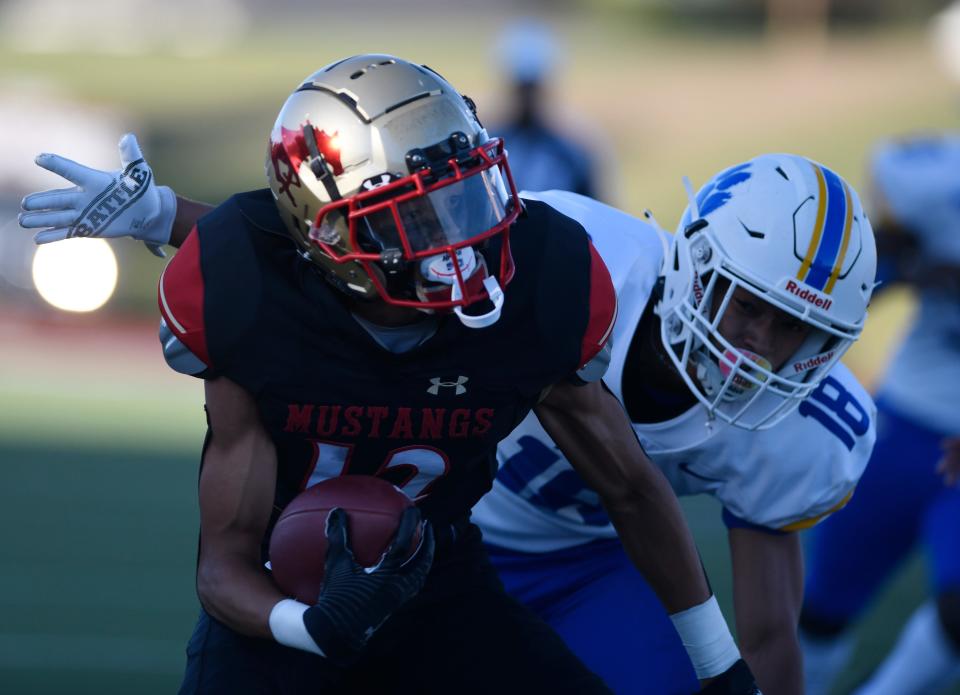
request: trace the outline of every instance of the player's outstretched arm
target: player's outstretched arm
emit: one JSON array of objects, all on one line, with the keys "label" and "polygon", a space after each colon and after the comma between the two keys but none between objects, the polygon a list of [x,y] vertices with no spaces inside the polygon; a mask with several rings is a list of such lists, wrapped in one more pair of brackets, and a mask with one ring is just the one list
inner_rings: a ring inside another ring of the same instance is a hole
[{"label": "player's outstretched arm", "polygon": [[671,614],[706,601],[711,595],[693,539],[685,522],[677,499],[664,476],[645,456],[620,404],[601,382],[597,381],[583,386],[557,384],[535,410],[541,423],[588,485],[598,493],[628,553],[641,570]]},{"label": "player's outstretched arm", "polygon": [[749,670],[743,663],[708,586],[692,536],[686,524],[676,497],[664,476],[645,455],[620,404],[601,382],[597,381],[583,386],[557,383],[535,410],[541,423],[588,485],[598,493],[628,554],[654,590],[672,617],[690,655],[698,676],[710,692],[748,695],[756,692]]},{"label": "player's outstretched arm", "polygon": [[735,614],[740,646],[759,684],[765,692],[787,695],[802,695],[804,691],[802,657],[797,637],[797,627],[803,592],[803,572],[800,540],[796,533],[777,535],[744,528],[732,528],[729,533],[733,569]]},{"label": "player's outstretched arm", "polygon": [[128,132],[119,142],[120,168],[112,171],[96,170],[55,154],[43,153],[36,158],[37,165],[73,183],[74,187],[33,193],[23,199],[19,223],[23,228],[39,230],[34,237],[37,245],[74,237],[91,237],[114,238],[127,236],[142,241],[156,254],[162,256],[162,245],[167,244],[179,247],[198,218],[210,210],[212,206],[177,197],[170,188],[156,185],[151,168],[144,158],[135,136]]},{"label": "player's outstretched arm", "polygon": [[212,204],[193,200],[176,195],[177,207],[168,244],[177,248],[181,246],[200,218],[214,209]]},{"label": "player's outstretched arm", "polygon": [[[360,655],[369,637],[404,603],[420,590],[431,567],[434,547],[432,527],[420,521],[418,508],[405,511],[392,545],[373,569],[360,566],[354,559],[350,546],[346,514],[340,509],[331,510],[325,530],[329,543],[324,584],[314,606],[286,598],[276,587],[260,561],[261,543],[272,511],[277,471],[276,450],[259,417],[254,399],[244,389],[224,377],[204,382],[211,435],[206,449],[200,481],[201,537],[197,581],[199,599],[209,614],[243,634],[274,639],[284,645],[319,654],[340,665],[351,663]],[[419,546],[411,557],[408,553],[418,528],[422,531]]]}]

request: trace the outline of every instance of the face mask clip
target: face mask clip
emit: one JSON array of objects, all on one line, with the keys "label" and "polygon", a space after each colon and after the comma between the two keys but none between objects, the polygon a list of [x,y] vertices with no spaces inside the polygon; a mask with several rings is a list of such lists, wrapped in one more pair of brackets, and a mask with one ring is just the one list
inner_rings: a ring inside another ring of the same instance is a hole
[{"label": "face mask clip", "polygon": [[384,272],[389,275],[396,275],[402,270],[404,266],[402,250],[394,248],[383,250],[380,255],[379,265]]},{"label": "face mask clip", "polygon": [[448,173],[451,167],[451,161],[455,162],[457,167],[468,168],[472,148],[470,140],[466,134],[460,131],[455,131],[447,138],[439,142],[424,148],[415,148],[406,153],[405,158],[409,172],[414,173],[428,168],[434,177],[439,178]]}]

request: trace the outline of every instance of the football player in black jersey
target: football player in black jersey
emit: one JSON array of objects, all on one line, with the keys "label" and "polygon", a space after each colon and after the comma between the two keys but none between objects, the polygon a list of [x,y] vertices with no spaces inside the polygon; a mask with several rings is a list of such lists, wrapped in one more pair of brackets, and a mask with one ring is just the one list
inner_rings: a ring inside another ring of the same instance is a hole
[{"label": "football player in black jersey", "polygon": [[[664,602],[704,679],[706,693],[757,693],[706,582],[694,545],[670,486],[643,453],[618,402],[602,385],[606,344],[617,310],[609,275],[581,226],[543,203],[519,200],[501,140],[487,136],[471,103],[431,69],[385,55],[362,55],[334,63],[311,75],[286,101],[271,134],[266,165],[270,189],[236,195],[212,211],[156,186],[132,136],[120,143],[124,168],[109,177],[50,154],[37,158],[40,165],[78,183],[78,188],[28,196],[20,224],[41,229],[39,243],[72,236],[131,236],[156,244],[167,241],[180,248],[160,279],[161,336],[167,361],[176,370],[204,378],[208,424],[200,477],[201,532],[197,584],[203,612],[190,644],[182,693],[307,692],[608,692],[544,623],[505,594],[469,521],[470,508],[490,487],[496,468],[495,447],[532,408],[589,486],[598,492],[629,553]],[[327,526],[331,561],[344,570],[331,574],[314,606],[284,597],[269,577],[264,546],[277,514],[302,488],[344,474],[381,475],[418,502],[401,524],[395,547],[408,547],[421,515],[427,526],[415,555],[405,563],[391,553],[377,568],[364,570],[353,563],[343,515],[332,511]]]}]

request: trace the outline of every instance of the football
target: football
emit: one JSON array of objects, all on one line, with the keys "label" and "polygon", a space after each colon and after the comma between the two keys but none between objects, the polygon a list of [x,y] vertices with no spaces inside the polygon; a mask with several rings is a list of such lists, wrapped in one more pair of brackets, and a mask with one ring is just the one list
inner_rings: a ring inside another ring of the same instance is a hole
[{"label": "football", "polygon": [[[402,491],[380,478],[362,475],[347,475],[326,480],[307,489],[294,498],[282,512],[273,529],[269,546],[269,559],[274,581],[284,593],[308,604],[316,603],[323,580],[327,547],[325,528],[327,516],[331,509],[339,507],[345,510],[348,518],[349,542],[357,563],[366,567],[375,565],[393,540],[403,511],[414,504]],[[411,553],[419,541],[418,531],[411,547]]]}]

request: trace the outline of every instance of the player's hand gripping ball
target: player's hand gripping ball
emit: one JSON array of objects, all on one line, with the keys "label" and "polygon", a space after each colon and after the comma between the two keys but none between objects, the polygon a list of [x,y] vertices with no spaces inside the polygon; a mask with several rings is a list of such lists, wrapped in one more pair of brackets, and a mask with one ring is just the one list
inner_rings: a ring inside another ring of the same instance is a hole
[{"label": "player's hand gripping ball", "polygon": [[[281,514],[272,531],[269,549],[270,562],[274,581],[283,592],[310,606],[316,602],[323,582],[328,544],[326,533],[327,518],[332,508],[341,508],[347,513],[349,546],[357,563],[365,567],[373,567],[378,563],[394,540],[403,511],[413,505],[411,499],[387,481],[371,476],[347,475],[326,480],[307,489],[291,501]],[[409,552],[413,554],[419,543],[421,534],[419,528],[413,536]]]}]

